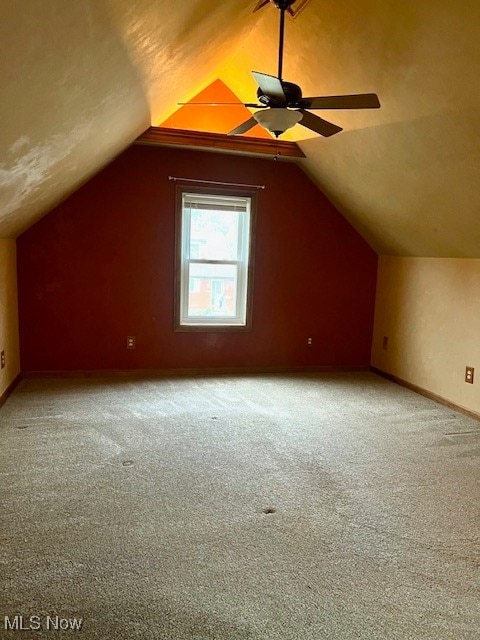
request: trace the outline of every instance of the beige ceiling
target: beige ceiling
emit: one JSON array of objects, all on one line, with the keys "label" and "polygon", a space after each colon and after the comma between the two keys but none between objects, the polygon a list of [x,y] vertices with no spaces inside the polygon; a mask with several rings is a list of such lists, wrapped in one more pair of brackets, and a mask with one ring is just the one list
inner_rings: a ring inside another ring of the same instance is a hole
[{"label": "beige ceiling", "polygon": [[[287,19],[284,78],[301,84],[305,96],[376,91],[382,102],[381,110],[352,112],[334,111],[319,114],[345,127],[343,132],[326,140],[297,125],[288,138],[298,140],[307,157],[303,167],[345,215],[380,253],[425,256],[480,257],[480,50],[480,6],[476,0],[423,0],[416,2],[384,0],[312,0],[296,20]],[[278,14],[272,5],[253,15],[254,0],[185,0],[176,3],[163,0],[28,0],[22,4],[0,0],[0,237],[16,236],[103,166],[152,123],[159,123],[176,109],[176,103],[190,98],[216,78],[222,79],[242,100],[253,100],[255,86],[249,72],[253,69],[276,74]]]}]

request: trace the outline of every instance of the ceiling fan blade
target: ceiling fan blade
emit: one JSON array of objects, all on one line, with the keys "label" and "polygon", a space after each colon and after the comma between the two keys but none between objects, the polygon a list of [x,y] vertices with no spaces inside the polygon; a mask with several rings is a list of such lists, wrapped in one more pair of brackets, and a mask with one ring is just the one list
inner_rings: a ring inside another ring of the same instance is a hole
[{"label": "ceiling fan blade", "polygon": [[298,124],[299,124],[325,137],[329,137],[343,130],[342,128],[302,109],[299,110],[303,117]]},{"label": "ceiling fan blade", "polygon": [[220,106],[237,106],[253,108],[266,108],[266,105],[259,104],[253,103],[225,102],[184,102],[180,103],[177,103],[177,105],[182,106],[215,106],[213,107]]},{"label": "ceiling fan blade", "polygon": [[252,73],[262,92],[266,96],[274,99],[280,102],[286,102],[286,98],[282,84],[278,77],[269,75],[254,71]]},{"label": "ceiling fan blade", "polygon": [[310,109],[372,109],[381,107],[378,96],[372,92],[366,94],[344,95],[337,96],[309,97],[303,98],[299,103],[303,108]]},{"label": "ceiling fan blade", "polygon": [[239,135],[244,133],[248,131],[256,125],[257,123],[256,119],[252,116],[252,117],[234,129],[227,134],[230,135]]}]

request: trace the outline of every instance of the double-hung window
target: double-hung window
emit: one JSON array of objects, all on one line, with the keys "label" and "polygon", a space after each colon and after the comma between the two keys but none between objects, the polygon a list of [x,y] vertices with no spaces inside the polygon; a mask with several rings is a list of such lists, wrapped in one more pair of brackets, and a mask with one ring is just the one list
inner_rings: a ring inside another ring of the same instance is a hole
[{"label": "double-hung window", "polygon": [[177,275],[176,330],[208,330],[229,329],[236,330],[249,328],[251,321],[251,299],[253,250],[252,233],[254,216],[255,194],[250,192],[232,192],[179,186],[177,192]]}]

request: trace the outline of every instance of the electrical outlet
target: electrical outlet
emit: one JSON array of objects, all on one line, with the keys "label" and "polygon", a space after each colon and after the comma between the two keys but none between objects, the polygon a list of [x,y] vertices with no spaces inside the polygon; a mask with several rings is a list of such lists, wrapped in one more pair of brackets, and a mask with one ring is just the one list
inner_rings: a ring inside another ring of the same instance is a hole
[{"label": "electrical outlet", "polygon": [[387,350],[388,348],[389,337],[388,336],[384,336],[383,338],[382,345],[383,350]]},{"label": "electrical outlet", "polygon": [[5,368],[6,365],[5,360],[5,352],[3,349],[0,354],[0,367],[1,369]]},{"label": "electrical outlet", "polygon": [[474,368],[472,367],[466,366],[465,375],[465,382],[468,383],[473,384],[474,380]]},{"label": "electrical outlet", "polygon": [[132,350],[136,348],[136,337],[134,336],[127,336],[127,349],[128,349]]},{"label": "electrical outlet", "polygon": [[313,338],[312,337],[308,337],[307,339],[307,343],[310,347],[311,346],[313,342]]}]

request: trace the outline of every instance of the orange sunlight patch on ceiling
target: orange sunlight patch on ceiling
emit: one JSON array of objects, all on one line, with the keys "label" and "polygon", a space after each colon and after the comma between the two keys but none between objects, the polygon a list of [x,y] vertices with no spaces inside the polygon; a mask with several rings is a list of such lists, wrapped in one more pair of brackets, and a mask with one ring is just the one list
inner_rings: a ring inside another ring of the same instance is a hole
[{"label": "orange sunlight patch on ceiling", "polygon": [[[219,103],[228,102],[238,103],[239,107],[235,105],[215,106],[198,106],[189,104],[181,107],[162,123],[158,126],[170,128],[176,128],[197,131],[226,134],[251,117],[252,113],[247,109],[233,92],[220,80],[216,80],[206,88],[189,101],[190,103],[199,102]],[[242,135],[251,137],[272,139],[271,135],[260,125],[256,125],[248,132]]]}]

